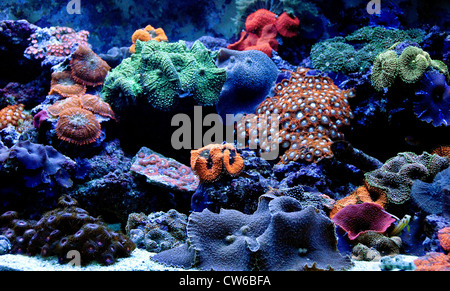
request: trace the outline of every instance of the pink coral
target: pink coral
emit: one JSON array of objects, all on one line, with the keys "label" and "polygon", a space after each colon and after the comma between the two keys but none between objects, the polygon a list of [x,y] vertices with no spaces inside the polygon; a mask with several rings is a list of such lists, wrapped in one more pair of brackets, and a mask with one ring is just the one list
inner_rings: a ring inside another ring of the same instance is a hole
[{"label": "pink coral", "polygon": [[350,240],[353,240],[363,233],[370,231],[374,231],[383,234],[396,219],[386,212],[384,210],[380,205],[373,203],[361,203],[363,204],[348,205],[338,212],[332,219],[336,224],[346,231]]}]

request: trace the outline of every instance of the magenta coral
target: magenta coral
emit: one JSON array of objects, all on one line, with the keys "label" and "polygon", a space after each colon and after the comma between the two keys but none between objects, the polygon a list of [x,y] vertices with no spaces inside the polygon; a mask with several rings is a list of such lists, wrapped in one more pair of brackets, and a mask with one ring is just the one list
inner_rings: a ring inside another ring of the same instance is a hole
[{"label": "magenta coral", "polygon": [[336,224],[346,231],[350,240],[353,240],[360,235],[369,231],[374,231],[380,233],[384,233],[389,227],[396,220],[393,216],[386,212],[384,210],[380,205],[372,203],[361,203],[363,204],[348,205],[338,212],[332,219]]}]

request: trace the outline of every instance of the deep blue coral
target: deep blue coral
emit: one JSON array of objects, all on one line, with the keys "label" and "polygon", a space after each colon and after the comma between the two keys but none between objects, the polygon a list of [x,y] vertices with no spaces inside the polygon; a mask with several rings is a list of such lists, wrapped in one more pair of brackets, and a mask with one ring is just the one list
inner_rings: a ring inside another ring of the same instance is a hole
[{"label": "deep blue coral", "polygon": [[416,92],[416,96],[420,97],[420,101],[414,102],[414,112],[419,119],[433,124],[433,126],[448,126],[450,122],[450,87],[446,81],[445,76],[435,71],[431,71],[424,74],[423,78],[420,81],[419,89]]}]

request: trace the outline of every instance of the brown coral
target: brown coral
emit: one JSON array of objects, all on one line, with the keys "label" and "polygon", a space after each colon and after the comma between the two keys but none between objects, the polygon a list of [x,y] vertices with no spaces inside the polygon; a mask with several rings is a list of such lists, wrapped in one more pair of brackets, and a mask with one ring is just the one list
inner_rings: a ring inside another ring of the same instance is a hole
[{"label": "brown coral", "polygon": [[432,154],[436,154],[443,157],[447,157],[450,158],[450,146],[446,145],[442,145],[434,149],[431,153]]},{"label": "brown coral", "polygon": [[101,130],[100,123],[96,120],[95,115],[91,112],[87,110],[80,108],[75,107],[71,107],[64,110],[60,113],[58,121],[56,127],[56,132],[59,139],[78,145],[83,145],[91,143],[96,141],[101,134]]},{"label": "brown coral", "polygon": [[52,73],[51,85],[49,95],[56,94],[60,95],[66,98],[75,96],[79,96],[83,95],[86,91],[86,87],[82,84],[78,84],[74,79],[70,71],[64,71],[62,72],[58,72]]},{"label": "brown coral", "polygon": [[431,252],[415,260],[414,259],[414,263],[417,267],[416,271],[450,271],[450,254],[445,255],[444,253]]},{"label": "brown coral", "polygon": [[88,86],[95,86],[102,85],[107,74],[111,67],[88,47],[83,45],[79,45],[77,49],[72,55],[70,63],[72,74],[73,79],[78,83]]},{"label": "brown coral", "polygon": [[18,104],[16,105],[9,105],[1,110],[0,111],[0,130],[6,128],[10,124],[15,127],[17,132],[22,133],[25,128],[26,121],[31,122],[32,116],[24,111],[24,104]]},{"label": "brown coral", "polygon": [[446,227],[441,229],[438,231],[438,238],[441,246],[446,252],[450,251],[450,227]]},{"label": "brown coral", "polygon": [[77,97],[70,97],[56,102],[52,105],[47,108],[47,112],[51,115],[55,117],[58,117],[61,113],[63,111],[68,108],[76,107],[81,108],[81,98]]}]

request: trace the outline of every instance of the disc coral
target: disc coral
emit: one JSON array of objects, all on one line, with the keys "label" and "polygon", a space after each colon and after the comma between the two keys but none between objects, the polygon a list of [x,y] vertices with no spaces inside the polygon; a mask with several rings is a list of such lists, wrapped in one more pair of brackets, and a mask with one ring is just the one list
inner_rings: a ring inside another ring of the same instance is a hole
[{"label": "disc coral", "polygon": [[96,120],[95,115],[91,112],[87,110],[80,108],[75,107],[71,107],[64,110],[59,114],[59,118],[56,127],[56,132],[59,139],[78,145],[83,145],[91,143],[96,141],[101,134],[101,130],[100,123]]},{"label": "disc coral", "polygon": [[399,68],[399,75],[404,82],[409,83],[414,83],[420,79],[424,73],[426,69],[430,66],[431,60],[429,54],[425,52],[421,49],[414,46],[410,46],[404,49],[398,60]]},{"label": "disc coral", "polygon": [[236,176],[244,169],[244,160],[237,152],[234,146],[230,144],[211,144],[199,149],[191,151],[191,157],[190,161],[191,167],[194,172],[199,178],[201,182],[211,182],[215,181],[220,177],[222,173],[226,173],[231,176]]},{"label": "disc coral", "polygon": [[91,86],[95,86],[102,85],[107,74],[111,67],[88,47],[83,45],[79,45],[76,51],[71,56],[70,64],[72,72],[72,76],[76,82],[84,85]]},{"label": "disc coral", "polygon": [[394,82],[396,78],[398,71],[398,57],[395,51],[391,50],[387,50],[387,51],[380,53],[376,58],[373,65],[371,79],[372,84],[376,90],[381,90],[384,88],[390,87]]},{"label": "disc coral", "polygon": [[78,96],[83,95],[86,91],[86,86],[83,85],[76,82],[72,75],[70,71],[64,71],[52,73],[51,77],[51,85],[49,95],[56,94],[60,95],[65,98],[74,96]]}]

